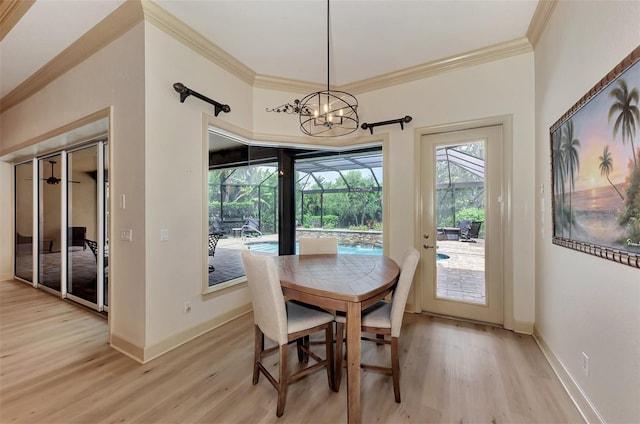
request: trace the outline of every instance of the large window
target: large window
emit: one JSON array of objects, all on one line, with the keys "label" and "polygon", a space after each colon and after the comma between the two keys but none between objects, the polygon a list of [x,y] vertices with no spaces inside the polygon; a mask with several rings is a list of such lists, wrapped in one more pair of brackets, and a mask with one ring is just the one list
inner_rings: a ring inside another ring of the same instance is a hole
[{"label": "large window", "polygon": [[[228,286],[245,280],[245,275],[239,250],[248,249],[275,256],[284,249],[279,242],[302,236],[320,237],[329,235],[339,238],[341,253],[382,254],[383,203],[382,198],[382,149],[378,147],[364,149],[333,151],[253,146],[245,140],[240,141],[231,136],[213,131],[209,134],[208,204],[208,232],[207,291]],[[282,182],[288,165],[295,171],[289,185]],[[296,199],[288,203],[287,198]]]}]

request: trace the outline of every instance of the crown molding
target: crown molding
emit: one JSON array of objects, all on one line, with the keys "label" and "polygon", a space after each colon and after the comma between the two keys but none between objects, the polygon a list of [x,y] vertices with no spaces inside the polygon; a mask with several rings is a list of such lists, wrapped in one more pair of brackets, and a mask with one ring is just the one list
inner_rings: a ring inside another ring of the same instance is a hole
[{"label": "crown molding", "polygon": [[0,101],[0,113],[25,100],[68,71],[79,64],[104,47],[124,34],[143,19],[142,10],[138,1],[125,1],[122,5],[45,65],[25,81],[6,95]]},{"label": "crown molding", "polygon": [[3,0],[0,4],[0,41],[2,41],[15,25],[24,15],[35,2],[35,0]]},{"label": "crown molding", "polygon": [[527,31],[526,36],[534,49],[550,17],[558,2],[558,0],[540,0],[537,6]]},{"label": "crown molding", "polygon": [[466,52],[456,55],[377,76],[341,86],[339,89],[353,93],[362,93],[376,90],[387,87],[411,82],[454,70],[461,69],[501,59],[533,51],[532,46],[524,36],[513,40]]},{"label": "crown molding", "polygon": [[158,28],[209,60],[242,80],[248,84],[253,86],[255,76],[255,72],[221,48],[207,39],[199,33],[155,3],[149,0],[141,0],[145,20],[151,23]]},{"label": "crown molding", "polygon": [[279,77],[256,74],[254,81],[254,87],[275,90],[297,93],[303,93],[320,91],[326,88],[326,86],[319,83],[315,83]]},{"label": "crown molding", "polygon": [[[359,94],[409,82],[457,69],[460,69],[525,53],[532,52],[532,47],[527,38],[523,37],[506,42],[501,43],[470,51],[457,55],[399,70],[352,83],[334,87],[334,89]],[[263,75],[256,75],[254,86],[260,88],[300,93],[316,91],[323,88],[320,84]]]}]

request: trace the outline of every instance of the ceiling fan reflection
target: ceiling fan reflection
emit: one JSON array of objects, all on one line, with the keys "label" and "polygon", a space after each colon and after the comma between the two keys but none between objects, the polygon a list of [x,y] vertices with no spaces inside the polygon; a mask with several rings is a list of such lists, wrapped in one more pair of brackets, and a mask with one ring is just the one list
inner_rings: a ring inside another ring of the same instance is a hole
[{"label": "ceiling fan reflection", "polygon": [[[49,162],[51,165],[51,176],[47,178],[41,178],[48,184],[53,185],[57,185],[60,183],[61,179],[54,176],[54,165],[58,162],[51,160]],[[68,182],[73,183],[80,183],[80,181],[68,180]],[[31,180],[31,178],[27,178],[27,180]]]}]

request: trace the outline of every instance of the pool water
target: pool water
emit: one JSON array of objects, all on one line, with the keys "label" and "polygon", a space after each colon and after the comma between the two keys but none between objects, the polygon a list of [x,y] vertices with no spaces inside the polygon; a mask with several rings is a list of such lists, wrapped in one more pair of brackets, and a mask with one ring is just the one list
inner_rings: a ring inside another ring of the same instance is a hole
[{"label": "pool water", "polygon": [[[382,255],[382,248],[373,246],[356,246],[338,245],[338,254],[357,254],[378,255]],[[252,243],[248,244],[248,249],[256,251],[278,253],[278,242],[259,242],[257,243]],[[299,250],[298,245],[296,241],[296,254]]]},{"label": "pool water", "polygon": [[[338,254],[359,254],[378,255],[382,255],[382,248],[373,246],[356,246],[338,245]],[[262,252],[278,253],[278,242],[255,242],[248,244],[248,248],[251,250]],[[440,253],[437,253],[437,261],[448,259],[448,255]],[[296,241],[296,254],[299,250],[298,245]]]}]

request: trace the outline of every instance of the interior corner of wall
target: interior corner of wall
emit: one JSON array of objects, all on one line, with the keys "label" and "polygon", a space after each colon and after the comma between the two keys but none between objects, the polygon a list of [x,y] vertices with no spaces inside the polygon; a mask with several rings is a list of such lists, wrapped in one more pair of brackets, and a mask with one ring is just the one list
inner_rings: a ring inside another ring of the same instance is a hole
[{"label": "interior corner of wall", "polygon": [[532,322],[528,322],[513,320],[513,326],[512,330],[517,333],[525,334],[529,335],[533,335],[534,329],[534,323]]}]

